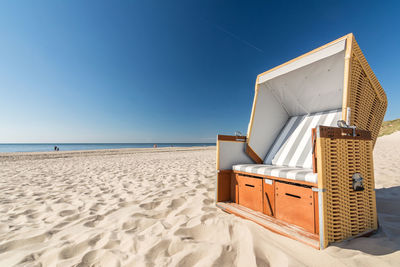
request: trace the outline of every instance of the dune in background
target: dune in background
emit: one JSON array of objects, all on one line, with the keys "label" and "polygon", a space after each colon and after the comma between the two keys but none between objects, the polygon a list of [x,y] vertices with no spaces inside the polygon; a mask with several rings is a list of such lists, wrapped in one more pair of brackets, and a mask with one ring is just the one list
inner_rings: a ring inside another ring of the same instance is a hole
[{"label": "dune in background", "polygon": [[374,155],[377,202],[380,227],[378,233],[368,238],[359,238],[333,245],[322,251],[317,250],[269,231],[254,223],[223,212],[214,206],[215,186],[215,147],[197,148],[131,149],[84,152],[34,153],[3,154],[0,158],[0,266],[21,265],[89,266],[95,264],[102,266],[325,266],[399,266],[400,260],[400,132],[378,138]]}]

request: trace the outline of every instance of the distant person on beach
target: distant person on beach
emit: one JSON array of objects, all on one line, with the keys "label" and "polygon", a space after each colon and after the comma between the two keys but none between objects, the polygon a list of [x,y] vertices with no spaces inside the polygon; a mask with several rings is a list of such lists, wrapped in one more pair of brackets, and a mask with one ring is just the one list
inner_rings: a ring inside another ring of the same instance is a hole
[{"label": "distant person on beach", "polygon": [[157,148],[157,144],[155,144],[154,143],[153,148]]},{"label": "distant person on beach", "polygon": [[54,146],[54,151],[59,151],[59,147],[58,146]]}]

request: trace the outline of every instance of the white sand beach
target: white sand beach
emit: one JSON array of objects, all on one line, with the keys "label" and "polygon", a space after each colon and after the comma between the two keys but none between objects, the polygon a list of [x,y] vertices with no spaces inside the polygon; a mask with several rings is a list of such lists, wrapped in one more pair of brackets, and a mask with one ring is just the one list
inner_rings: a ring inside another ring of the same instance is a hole
[{"label": "white sand beach", "polygon": [[400,266],[400,131],[378,139],[374,154],[376,189],[380,228],[377,234],[333,245],[324,250],[320,251],[288,238],[273,233],[254,223],[223,212],[214,206],[215,186],[215,147],[189,148],[134,149],[78,152],[26,153],[5,154],[0,157],[0,266],[153,266],[377,266]]}]

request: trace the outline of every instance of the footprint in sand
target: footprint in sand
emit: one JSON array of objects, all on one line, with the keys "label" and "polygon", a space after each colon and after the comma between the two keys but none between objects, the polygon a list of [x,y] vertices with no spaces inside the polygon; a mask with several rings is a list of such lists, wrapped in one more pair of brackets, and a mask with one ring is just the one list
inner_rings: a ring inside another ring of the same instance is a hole
[{"label": "footprint in sand", "polygon": [[213,224],[213,225],[198,224],[194,226],[193,227],[181,228],[175,231],[173,235],[178,236],[184,239],[192,239],[196,241],[210,241],[214,240],[220,242],[225,242],[223,241],[229,242],[231,239],[231,234],[228,229],[220,229]]},{"label": "footprint in sand", "polygon": [[89,240],[88,244],[91,246],[95,246],[99,241],[104,240],[104,238],[105,234],[97,234],[97,235]]},{"label": "footprint in sand", "polygon": [[212,204],[213,202],[214,204],[214,200],[210,199],[204,199],[203,202],[203,204],[208,205]]},{"label": "footprint in sand", "polygon": [[84,222],[84,226],[89,227],[95,227],[98,223],[104,219],[104,216],[102,215],[97,215],[95,216],[89,219],[91,220],[85,223]]},{"label": "footprint in sand", "polygon": [[55,232],[56,231],[50,231],[33,237],[32,237],[24,239],[14,240],[7,242],[1,245],[0,246],[0,254],[15,249],[26,246],[40,243],[44,242],[50,238]]},{"label": "footprint in sand", "polygon": [[119,240],[111,240],[102,248],[107,249],[112,249],[120,245],[121,241]]},{"label": "footprint in sand", "polygon": [[161,219],[165,218],[170,214],[171,210],[165,210],[160,212],[159,212],[152,215],[151,218],[156,219]]},{"label": "footprint in sand", "polygon": [[99,266],[116,267],[121,265],[120,261],[116,255],[113,252],[101,249],[97,250],[95,250],[88,252],[83,256],[81,261],[77,266],[77,267],[90,266]]},{"label": "footprint in sand", "polygon": [[[28,255],[22,259],[19,263],[20,264],[24,266],[28,265],[28,263],[31,263],[38,260],[40,258],[41,254],[42,253],[33,253],[29,255]],[[29,265],[30,267],[30,264]]]},{"label": "footprint in sand", "polygon": [[32,213],[26,216],[30,219],[35,219],[43,215],[41,214],[43,213],[37,212],[36,213]]},{"label": "footprint in sand", "polygon": [[139,205],[139,207],[144,209],[146,210],[150,210],[155,208],[159,206],[161,203],[160,201],[157,201],[153,202],[146,203]]},{"label": "footprint in sand", "polygon": [[199,212],[198,209],[194,208],[186,208],[184,209],[178,213],[176,214],[179,215],[185,215],[189,217],[193,217],[194,216]]},{"label": "footprint in sand", "polygon": [[53,227],[53,229],[58,229],[62,228],[70,223],[71,222],[62,222],[58,224]]},{"label": "footprint in sand", "polygon": [[88,241],[85,241],[80,243],[72,245],[71,245],[61,250],[61,251],[59,254],[59,258],[62,259],[67,259],[78,256],[88,249],[89,247]]},{"label": "footprint in sand", "polygon": [[202,184],[197,185],[195,188],[198,189],[206,188],[206,185]]},{"label": "footprint in sand", "polygon": [[143,231],[147,229],[156,223],[158,221],[155,219],[145,218],[142,218],[138,219],[131,219],[127,221],[122,225],[122,229],[125,230],[126,233],[131,234]]},{"label": "footprint in sand", "polygon": [[76,211],[72,210],[64,210],[60,212],[59,213],[58,215],[62,217],[69,216],[67,215],[71,215]]},{"label": "footprint in sand", "polygon": [[159,256],[165,257],[169,257],[168,249],[165,248],[168,248],[171,242],[170,240],[162,240],[159,242],[151,248],[148,251],[145,255],[146,260],[150,262],[154,262]]},{"label": "footprint in sand", "polygon": [[206,257],[209,253],[205,250],[199,250],[192,253],[190,253],[185,256],[178,262],[177,266],[193,266],[197,263],[202,259]]},{"label": "footprint in sand", "polygon": [[65,218],[64,221],[69,222],[71,222],[79,219],[81,216],[80,214],[74,214],[76,215],[72,215],[70,216]]},{"label": "footprint in sand", "polygon": [[131,220],[133,219],[129,220],[123,223],[122,228],[124,230],[133,229],[131,228],[136,228],[137,226],[137,220]]},{"label": "footprint in sand", "polygon": [[203,223],[207,222],[207,221],[212,219],[216,217],[216,213],[207,213],[209,214],[204,214],[206,215],[201,216],[200,221]]},{"label": "footprint in sand", "polygon": [[217,211],[217,208],[213,207],[202,207],[201,210],[207,212],[213,211]]},{"label": "footprint in sand", "polygon": [[170,205],[167,207],[174,209],[176,209],[183,205],[186,201],[186,198],[182,197],[175,199],[172,200]]},{"label": "footprint in sand", "polygon": [[133,205],[135,205],[139,203],[139,201],[130,201],[126,202],[124,201],[117,204],[119,205],[117,206],[122,207],[127,207]]}]

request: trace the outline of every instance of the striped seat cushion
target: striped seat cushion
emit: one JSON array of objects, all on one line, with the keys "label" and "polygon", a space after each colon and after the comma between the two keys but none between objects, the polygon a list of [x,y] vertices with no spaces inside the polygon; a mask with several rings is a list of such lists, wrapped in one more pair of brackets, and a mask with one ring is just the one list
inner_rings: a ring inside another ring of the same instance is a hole
[{"label": "striped seat cushion", "polygon": [[313,173],[312,169],[297,168],[291,167],[275,166],[271,165],[259,164],[241,164],[239,165],[233,165],[233,170],[244,172],[251,174],[258,174],[290,179],[298,181],[304,181],[313,183],[317,183],[317,174]]},{"label": "striped seat cushion", "polygon": [[337,110],[326,111],[307,115],[291,117],[286,124],[272,145],[264,161],[264,164],[271,165],[283,166],[310,169],[312,168],[312,154],[311,133],[311,129],[319,125],[330,126],[337,126],[337,121],[341,119],[341,109],[335,109]]}]

